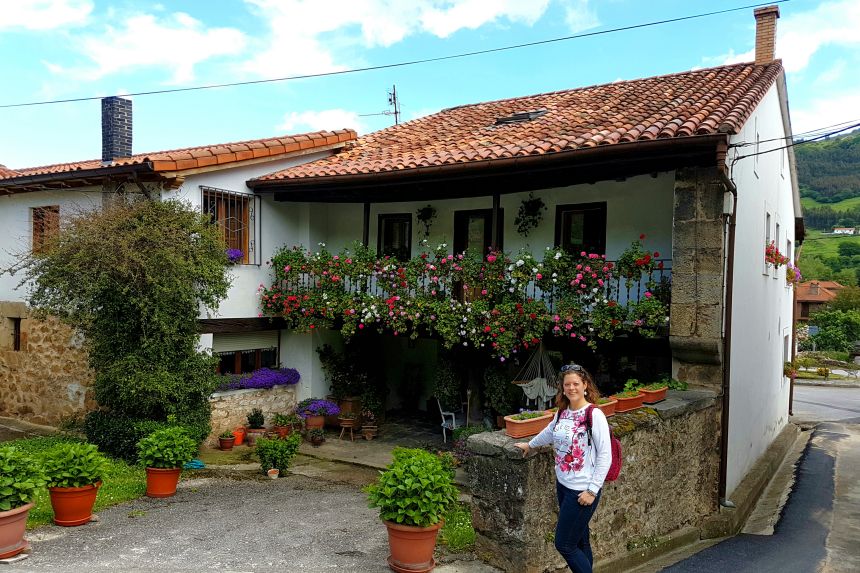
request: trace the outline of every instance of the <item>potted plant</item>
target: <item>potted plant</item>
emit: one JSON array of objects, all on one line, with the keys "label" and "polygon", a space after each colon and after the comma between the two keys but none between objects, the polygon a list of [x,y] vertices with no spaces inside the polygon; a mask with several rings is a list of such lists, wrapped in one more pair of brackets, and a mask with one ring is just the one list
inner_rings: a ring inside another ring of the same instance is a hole
[{"label": "potted plant", "polygon": [[393,461],[379,476],[376,482],[365,487],[370,507],[379,507],[379,513],[388,530],[390,553],[388,564],[394,571],[430,571],[435,565],[433,557],[437,534],[442,525],[445,512],[457,501],[458,491],[453,482],[454,473],[452,468],[446,467],[438,456],[421,449],[395,448],[392,453]]},{"label": "potted plant", "polygon": [[612,416],[616,410],[617,400],[610,398],[606,397],[602,397],[598,399],[596,406],[603,412],[606,417]]},{"label": "potted plant", "polygon": [[92,511],[103,476],[107,468],[107,461],[95,445],[82,443],[66,442],[57,445],[45,451],[42,457],[42,463],[54,513],[54,523],[61,526],[77,526],[89,522],[92,517]]},{"label": "potted plant", "polygon": [[289,414],[275,414],[273,418],[274,429],[277,433],[279,438],[284,438],[290,435],[294,431],[301,429],[303,422],[302,418],[294,413]]},{"label": "potted plant", "polygon": [[12,557],[25,550],[29,546],[24,537],[29,510],[34,506],[32,502],[36,492],[45,484],[41,466],[14,447],[2,447],[0,451],[0,560]]},{"label": "potted plant", "polygon": [[296,454],[300,445],[302,439],[300,434],[296,433],[281,439],[272,439],[262,438],[258,440],[257,449],[257,454],[260,461],[262,471],[268,473],[272,468],[278,470],[280,474],[286,474],[290,463]]},{"label": "potted plant", "polygon": [[232,450],[234,446],[236,439],[234,433],[228,430],[223,432],[219,436],[219,448],[224,451]]},{"label": "potted plant", "polygon": [[656,382],[639,387],[639,391],[644,395],[643,403],[648,404],[653,404],[665,400],[667,393],[668,385],[662,382]]},{"label": "potted plant", "polygon": [[246,430],[246,438],[249,446],[254,446],[257,438],[265,435],[266,431],[264,427],[265,419],[263,412],[260,408],[253,408],[247,415],[248,427]]},{"label": "potted plant", "polygon": [[308,439],[314,447],[320,446],[325,440],[325,431],[321,428],[313,428],[309,429],[307,433]]},{"label": "potted plant", "polygon": [[553,420],[554,413],[545,410],[535,411],[524,410],[517,414],[505,416],[506,434],[513,438],[521,438],[537,434]]},{"label": "potted plant", "polygon": [[269,468],[266,473],[271,479],[276,479],[279,477],[280,471],[279,469],[275,468]]},{"label": "potted plant", "polygon": [[328,400],[314,398],[310,398],[300,402],[296,408],[296,414],[300,416],[304,419],[305,427],[309,430],[317,428],[321,429],[324,425],[326,416],[336,416],[340,413],[340,409],[337,404]]},{"label": "potted plant", "polygon": [[361,432],[365,439],[369,441],[376,437],[378,431],[378,427],[376,421],[375,413],[368,409],[364,409],[361,416],[362,420]]},{"label": "potted plant", "polygon": [[625,390],[614,395],[610,398],[617,400],[615,412],[617,413],[621,413],[633,410],[642,407],[644,395],[637,390]]},{"label": "potted plant", "polygon": [[[357,413],[361,411],[361,394],[368,385],[368,375],[359,368],[360,361],[356,359],[355,350],[348,350],[344,352],[337,352],[331,345],[325,344],[316,350],[319,356],[320,362],[324,371],[326,380],[330,385],[331,396],[326,397],[336,403],[341,412],[348,412]],[[334,424],[335,420],[328,420],[328,424]]]},{"label": "potted plant", "polygon": [[189,436],[184,428],[174,426],[161,429],[140,440],[137,444],[140,462],[145,466],[147,477],[146,496],[160,498],[173,496],[176,492],[179,479],[183,466],[193,458],[197,450],[197,443]]}]

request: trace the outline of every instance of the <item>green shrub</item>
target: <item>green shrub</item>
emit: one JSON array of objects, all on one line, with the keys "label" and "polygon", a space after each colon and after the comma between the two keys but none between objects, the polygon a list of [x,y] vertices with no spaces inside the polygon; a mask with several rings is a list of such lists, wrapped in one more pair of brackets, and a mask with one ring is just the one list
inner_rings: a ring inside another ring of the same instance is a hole
[{"label": "green shrub", "polygon": [[436,524],[444,517],[445,513],[456,501],[458,492],[453,483],[452,473],[435,454],[420,449],[396,448],[392,452],[394,459],[387,469],[381,472],[376,482],[367,486],[365,490],[368,495],[369,507],[379,508],[381,519],[405,525],[424,527]]},{"label": "green shrub", "polygon": [[32,501],[37,492],[45,483],[44,476],[40,465],[13,446],[0,447],[0,511],[8,511],[22,506]]},{"label": "green shrub", "polygon": [[284,439],[273,439],[259,438],[256,443],[256,452],[261,464],[261,468],[264,474],[269,468],[276,468],[280,471],[282,475],[285,474],[301,443],[302,439],[301,434],[295,433]]},{"label": "green shrub", "polygon": [[89,442],[96,444],[103,451],[113,456],[134,464],[138,458],[137,443],[157,430],[174,426],[179,426],[184,428],[190,437],[198,442],[206,438],[211,430],[209,422],[209,412],[208,407],[203,411],[189,414],[181,418],[184,422],[178,424],[165,421],[158,421],[133,418],[115,412],[99,411],[93,411],[87,415],[84,425],[85,433]]},{"label": "green shrub", "polygon": [[255,408],[246,416],[248,423],[249,427],[253,429],[260,429],[264,427],[265,418],[263,413],[260,408]]},{"label": "green shrub", "polygon": [[40,456],[48,487],[82,487],[100,482],[109,465],[107,460],[94,444],[66,442],[58,444],[43,452]]},{"label": "green shrub", "polygon": [[454,429],[452,433],[454,440],[465,439],[472,435],[489,431],[484,426],[480,425],[473,425],[471,426],[467,426],[461,427]]},{"label": "green shrub", "polygon": [[441,543],[447,546],[450,551],[457,552],[461,552],[471,550],[475,542],[476,534],[472,523],[471,514],[468,506],[464,504],[458,503],[452,506],[445,516],[445,522],[441,530],[439,539]]},{"label": "green shrub", "polygon": [[145,467],[156,468],[181,468],[195,456],[198,450],[198,442],[191,438],[183,427],[172,426],[157,430],[148,436],[140,440],[137,445],[140,461]]}]

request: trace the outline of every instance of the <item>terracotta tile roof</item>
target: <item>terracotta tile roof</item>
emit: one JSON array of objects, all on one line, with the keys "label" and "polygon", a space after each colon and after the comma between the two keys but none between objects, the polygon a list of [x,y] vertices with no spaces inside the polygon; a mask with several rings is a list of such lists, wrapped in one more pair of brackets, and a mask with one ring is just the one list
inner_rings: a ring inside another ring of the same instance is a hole
[{"label": "terracotta tile roof", "polygon": [[[797,302],[819,302],[824,303],[829,302],[836,298],[838,291],[846,287],[835,281],[810,281],[802,283],[797,287],[796,298]],[[818,285],[817,292],[814,288],[814,285]]]},{"label": "terracotta tile roof", "polygon": [[[192,169],[290,153],[355,140],[358,136],[353,129],[322,131],[286,136],[186,148],[138,154],[125,158],[117,158],[110,166],[125,166],[151,163],[154,170],[162,172]],[[59,173],[69,173],[105,167],[99,159],[34,167],[14,170],[0,169],[0,181],[17,177]]]},{"label": "terracotta tile roof", "polygon": [[[556,153],[636,141],[738,132],[750,114],[782,71],[781,61],[765,65],[745,63],[648,78],[456,107],[366,135],[333,156],[260,177],[258,181],[297,180],[310,178],[405,171],[426,167]],[[497,124],[497,120],[517,113],[541,110],[532,120]]]},{"label": "terracotta tile roof", "polygon": [[5,167],[5,165],[0,164],[0,178],[11,177],[18,175],[17,172],[12,170]]}]

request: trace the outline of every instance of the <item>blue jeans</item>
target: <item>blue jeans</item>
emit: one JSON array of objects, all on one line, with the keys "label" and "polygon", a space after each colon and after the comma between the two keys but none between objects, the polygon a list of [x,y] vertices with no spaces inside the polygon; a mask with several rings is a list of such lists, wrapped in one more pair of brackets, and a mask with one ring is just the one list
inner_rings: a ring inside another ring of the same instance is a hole
[{"label": "blue jeans", "polygon": [[588,506],[578,504],[578,498],[581,492],[569,489],[557,481],[557,494],[559,505],[559,517],[555,534],[555,547],[566,561],[568,566],[573,573],[592,573],[593,556],[589,540],[590,535],[589,522],[596,509],[602,493],[602,488],[593,503]]}]

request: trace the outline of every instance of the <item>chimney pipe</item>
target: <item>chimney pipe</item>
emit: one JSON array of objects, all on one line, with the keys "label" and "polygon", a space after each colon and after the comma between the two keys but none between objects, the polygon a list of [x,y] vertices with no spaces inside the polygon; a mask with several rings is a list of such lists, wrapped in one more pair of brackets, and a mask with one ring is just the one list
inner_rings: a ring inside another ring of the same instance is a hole
[{"label": "chimney pipe", "polygon": [[774,5],[754,9],[754,14],[756,21],[755,60],[755,65],[762,65],[767,64],[773,61],[775,57],[776,21],[779,17],[779,7]]},{"label": "chimney pipe", "polygon": [[128,157],[132,155],[132,101],[121,97],[111,96],[102,99],[102,162],[108,164],[117,158]]}]

